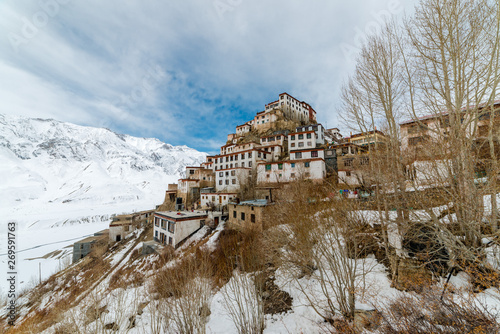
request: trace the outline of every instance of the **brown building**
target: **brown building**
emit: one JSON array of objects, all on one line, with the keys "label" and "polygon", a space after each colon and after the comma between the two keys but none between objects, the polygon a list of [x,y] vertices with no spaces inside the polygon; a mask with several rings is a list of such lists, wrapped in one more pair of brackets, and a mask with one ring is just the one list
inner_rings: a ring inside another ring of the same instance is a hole
[{"label": "brown building", "polygon": [[387,138],[383,132],[378,130],[372,130],[374,131],[363,132],[356,134],[350,136],[352,137],[347,138],[348,142],[367,149],[370,150],[378,146],[381,148],[385,146],[387,141]]},{"label": "brown building", "polygon": [[269,204],[267,199],[259,199],[237,203],[231,203],[228,205],[229,211],[229,218],[228,223],[236,227],[247,229],[256,229],[261,230],[265,228],[264,216]]},{"label": "brown building", "polygon": [[364,171],[369,167],[370,161],[369,151],[367,146],[363,146],[348,142],[341,144],[330,146],[329,150],[333,150],[335,153],[337,161],[337,171],[339,184],[344,184],[355,187],[360,187],[365,183],[366,179]]}]

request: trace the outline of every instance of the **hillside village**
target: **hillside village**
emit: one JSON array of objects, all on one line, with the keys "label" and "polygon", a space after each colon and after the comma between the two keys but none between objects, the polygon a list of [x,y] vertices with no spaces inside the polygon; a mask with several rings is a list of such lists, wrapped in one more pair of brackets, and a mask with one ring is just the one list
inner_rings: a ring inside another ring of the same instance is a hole
[{"label": "hillside village", "polygon": [[[323,321],[337,332],[361,332],[390,327],[399,315],[389,313],[408,302],[403,299],[391,300],[391,308],[385,309],[363,296],[367,292],[375,300],[399,290],[423,293],[416,302],[431,302],[438,290],[445,294],[448,282],[442,286],[444,278],[459,287],[468,276],[475,293],[484,294],[498,283],[494,268],[482,265],[459,265],[460,261],[471,262],[471,254],[464,252],[461,259],[451,259],[454,245],[445,238],[464,235],[459,226],[447,222],[456,215],[456,209],[450,206],[450,186],[442,181],[448,177],[446,171],[440,175],[449,158],[430,149],[429,145],[449,130],[446,113],[400,122],[400,149],[404,154],[403,189],[390,189],[398,180],[384,180],[391,171],[385,164],[378,175],[377,164],[388,162],[391,138],[378,129],[343,137],[337,128],[326,129],[316,121],[316,111],[308,104],[283,93],[250,121],[235,128],[218,155],[210,156],[199,166],[188,166],[184,177],[166,187],[164,202],[153,209],[115,216],[106,229],[73,244],[73,265],[44,281],[23,299],[21,328],[55,328],[56,333],[66,333],[63,329],[84,326],[85,330],[135,332],[146,325],[151,333],[163,333],[169,330],[153,330],[161,323],[178,329],[187,319],[180,313],[189,290],[201,288],[189,282],[199,276],[215,280],[215,296],[209,297],[214,288],[206,285],[196,307],[205,307],[210,300],[212,316],[202,313],[194,315],[200,322],[197,328],[211,328],[210,333],[234,326],[216,320],[228,311],[216,305],[232,289],[233,294],[248,294],[239,306],[249,305],[255,296],[263,309],[254,315],[259,323],[249,323],[247,328],[271,328],[275,318],[295,327],[291,332],[317,330]],[[483,162],[488,153],[485,146],[488,122],[498,119],[500,100],[491,105],[477,106],[482,116],[475,126],[468,129],[469,136],[476,145],[476,182],[483,195],[482,184],[488,172]],[[438,224],[450,228],[452,235],[443,237],[412,216],[411,212],[428,212],[437,216]],[[494,230],[486,225],[480,226],[489,261],[499,261]],[[298,311],[302,302],[314,308],[315,303],[322,305],[310,319],[311,323],[298,325],[306,315]],[[337,292],[353,297],[349,302],[329,295],[338,288],[345,288],[352,292]],[[489,313],[479,313],[486,317],[479,324],[488,328],[497,328]],[[151,299],[139,304],[138,291],[159,300],[157,304]],[[62,309],[71,309],[69,320],[57,320]],[[313,294],[303,286],[303,280],[309,284],[321,284]],[[410,227],[398,230],[400,211]],[[447,299],[455,307],[463,307],[460,312],[470,312],[469,304],[458,304]],[[383,284],[382,290],[371,291],[366,285]],[[247,282],[244,273],[263,273]],[[115,305],[121,298],[126,298],[131,307]],[[319,264],[330,258],[340,262],[328,262],[327,270]],[[167,321],[163,312],[172,312],[175,316]],[[378,212],[385,212],[387,219],[376,218]],[[86,306],[77,310],[75,305],[84,301]],[[232,317],[235,326],[246,327]],[[349,322],[344,324],[335,314],[340,315]],[[113,297],[122,288],[124,296]],[[453,330],[463,325],[452,322]],[[439,317],[439,307],[431,317]],[[57,291],[57,299],[48,291]],[[484,219],[491,219],[485,210]],[[101,299],[110,292],[110,299]],[[404,201],[398,200],[397,191]],[[336,300],[327,306],[326,301]]]},{"label": "hillside village", "polygon": [[[45,280],[41,279],[15,298],[0,300],[0,332],[56,334],[117,333],[143,334],[178,333],[347,333],[351,334],[466,333],[500,333],[500,120],[499,79],[500,67],[500,5],[497,1],[423,0],[403,20],[380,18],[385,24],[361,44],[353,72],[340,89],[340,116],[352,133],[342,135],[339,128],[328,128],[319,123],[315,106],[284,92],[228,135],[218,154],[190,160],[176,169],[175,178],[164,179],[165,196],[147,210],[107,216],[99,231],[74,243],[72,261]],[[58,257],[67,252],[55,251],[41,257]],[[71,203],[65,197],[59,205]]]},{"label": "hillside village", "polygon": [[[262,229],[264,221],[262,212],[269,205],[273,204],[273,192],[294,181],[307,180],[317,184],[329,183],[336,188],[338,183],[343,188],[342,195],[351,198],[360,198],[361,194],[368,196],[363,180],[362,171],[369,163],[369,152],[383,147],[386,139],[384,133],[378,130],[355,134],[344,138],[338,128],[325,129],[322,124],[317,123],[316,112],[307,102],[301,101],[286,93],[281,93],[277,100],[266,104],[264,110],[257,113],[253,119],[236,127],[235,133],[228,134],[226,143],[222,146],[218,155],[208,155],[200,166],[187,166],[185,172],[185,178],[179,179],[177,184],[170,184],[166,191],[164,203],[156,209],[117,217],[110,223],[109,240],[116,243],[140,226],[144,219],[150,217],[149,222],[155,219],[154,240],[163,245],[177,246],[183,240],[203,226],[206,222],[216,226],[223,219],[242,227],[255,227]],[[92,243],[98,236],[88,238],[84,244]],[[83,253],[77,251],[74,256],[74,261],[81,257]],[[175,232],[174,226],[181,230],[180,235]],[[82,246],[78,243],[75,249]]]}]

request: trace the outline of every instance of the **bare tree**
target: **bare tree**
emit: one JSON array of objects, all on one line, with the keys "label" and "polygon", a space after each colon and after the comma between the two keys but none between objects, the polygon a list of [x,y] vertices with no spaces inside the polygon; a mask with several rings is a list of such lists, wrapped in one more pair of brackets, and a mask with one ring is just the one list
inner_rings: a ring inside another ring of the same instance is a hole
[{"label": "bare tree", "polygon": [[[344,86],[342,97],[346,120],[359,131],[373,130],[377,124],[385,127],[389,138],[384,155],[371,161],[377,193],[378,210],[382,224],[390,224],[390,209],[396,209],[396,221],[400,235],[406,234],[411,226],[407,224],[411,217],[426,223],[432,222],[443,235],[443,241],[450,252],[455,265],[462,261],[473,262],[480,258],[481,238],[481,223],[484,217],[483,196],[488,193],[492,195],[492,228],[496,229],[497,210],[496,202],[498,166],[497,161],[498,141],[494,129],[494,102],[498,96],[500,36],[500,6],[498,1],[482,0],[423,0],[415,7],[415,14],[406,18],[402,25],[390,21],[380,35],[370,36],[359,57],[355,73]],[[481,162],[477,138],[478,125],[490,115],[486,139],[488,174],[486,185],[479,185],[475,175]],[[424,208],[426,215],[410,215],[408,203],[429,202],[423,189],[434,189],[438,199],[446,203],[446,208],[439,213],[431,204]],[[413,119],[421,143],[415,146],[408,138],[408,133],[401,133],[397,121],[402,118]],[[413,174],[405,173],[410,165]],[[443,221],[443,213],[448,217]]]},{"label": "bare tree", "polygon": [[262,293],[256,283],[254,274],[248,274],[240,272],[237,269],[233,274],[233,276],[225,286],[220,290],[223,297],[224,307],[237,329],[239,334],[259,334],[263,332],[265,324],[264,321],[264,304],[262,298]]},{"label": "bare tree", "polygon": [[374,262],[367,257],[372,242],[373,234],[370,234],[370,227],[357,209],[351,205],[351,201],[344,199],[336,202],[334,208],[324,211],[317,217],[319,221],[316,228],[311,229],[310,233],[315,242],[312,251],[312,261],[313,267],[310,273],[310,280],[319,282],[320,293],[310,291],[308,285],[309,280],[302,281],[302,275],[296,276],[295,282],[316,312],[326,320],[332,320],[338,313],[349,321],[353,321],[356,304],[356,299],[363,296],[367,290],[366,276],[373,268]]},{"label": "bare tree", "polygon": [[211,293],[212,285],[211,276],[212,272],[209,260],[208,255],[204,254],[200,254],[198,258],[192,257],[188,257],[174,267],[165,269],[156,275],[154,288],[160,295],[163,301],[159,303],[160,313],[164,320],[164,325],[179,333],[205,333],[205,329],[206,319],[210,312],[208,303]]}]

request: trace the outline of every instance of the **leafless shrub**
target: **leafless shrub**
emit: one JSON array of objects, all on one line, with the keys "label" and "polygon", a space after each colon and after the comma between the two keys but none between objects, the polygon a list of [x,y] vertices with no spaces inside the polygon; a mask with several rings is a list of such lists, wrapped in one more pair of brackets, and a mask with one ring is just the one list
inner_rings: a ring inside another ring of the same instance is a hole
[{"label": "leafless shrub", "polygon": [[385,334],[408,333],[485,333],[497,333],[500,329],[500,325],[497,320],[498,310],[493,310],[483,303],[473,295],[465,293],[456,295],[446,292],[441,300],[441,292],[434,287],[425,291],[421,294],[402,294],[394,300],[388,303],[382,310],[383,318],[383,322],[378,332]]},{"label": "leafless shrub", "polygon": [[263,332],[264,328],[264,304],[261,296],[262,292],[255,283],[255,276],[252,274],[246,274],[236,270],[232,277],[226,285],[222,287],[221,291],[223,298],[225,309],[235,325],[239,334],[259,334]]},{"label": "leafless shrub", "polygon": [[165,326],[171,326],[175,332],[182,333],[205,333],[205,329],[206,319],[210,313],[208,302],[211,294],[212,286],[211,275],[213,271],[207,254],[201,254],[197,257],[193,257],[185,259],[176,266],[171,268],[167,268],[158,274],[155,279],[155,289],[164,300],[160,302],[161,312]]}]

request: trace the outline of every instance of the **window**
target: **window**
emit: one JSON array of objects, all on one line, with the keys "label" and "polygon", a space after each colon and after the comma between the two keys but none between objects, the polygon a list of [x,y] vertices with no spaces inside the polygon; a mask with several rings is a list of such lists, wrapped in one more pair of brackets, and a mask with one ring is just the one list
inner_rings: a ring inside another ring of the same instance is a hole
[{"label": "window", "polygon": [[342,150],[342,155],[349,154],[349,147],[343,147]]},{"label": "window", "polygon": [[230,158],[230,161],[233,161],[234,157],[232,155]]},{"label": "window", "polygon": [[229,180],[225,180],[225,184],[228,185],[229,185]]},{"label": "window", "polygon": [[408,143],[410,146],[414,146],[418,145],[426,140],[425,139],[423,136],[420,136],[418,137],[409,138]]},{"label": "window", "polygon": [[236,179],[232,179],[232,183],[233,185],[236,184]]},{"label": "window", "polygon": [[166,221],[162,219],[161,222],[161,228],[165,230],[166,228]]},{"label": "window", "polygon": [[248,158],[251,158],[252,156],[252,152],[248,152]]},{"label": "window", "polygon": [[172,237],[169,237],[169,245],[172,245],[173,244],[173,240]]},{"label": "window", "polygon": [[249,167],[252,167],[252,161],[249,162]]},{"label": "window", "polygon": [[291,168],[295,168],[295,163],[291,163]]},{"label": "window", "polygon": [[295,140],[295,135],[292,135],[291,138],[291,140]]},{"label": "window", "polygon": [[351,171],[346,171],[345,174],[346,172],[346,177],[350,177],[351,175]]},{"label": "window", "polygon": [[304,138],[303,134],[299,134],[298,137],[299,140]]},{"label": "window", "polygon": [[235,155],[234,158],[235,161],[238,161],[238,155]]},{"label": "window", "polygon": [[304,142],[299,142],[298,145],[298,147],[304,147]]},{"label": "window", "polygon": [[191,170],[189,171],[190,175],[193,175],[195,171],[193,170]]},{"label": "window", "polygon": [[312,138],[312,134],[310,133],[309,132],[306,136],[307,139],[311,139]]},{"label": "window", "polygon": [[361,157],[360,160],[360,164],[363,165],[368,165],[369,163],[369,157]]},{"label": "window", "polygon": [[283,164],[281,163],[279,164],[278,165],[278,169],[281,170],[283,169]]},{"label": "window", "polygon": [[318,157],[318,151],[312,151],[311,153],[311,157]]},{"label": "window", "polygon": [[347,167],[353,166],[353,160],[355,159],[351,158],[347,158],[349,159],[344,159],[344,166],[348,166]]},{"label": "window", "polygon": [[309,177],[310,177],[310,173],[308,172],[307,172],[304,174],[306,178]]},{"label": "window", "polygon": [[243,152],[241,155],[241,159],[244,159],[245,158],[245,154]]},{"label": "window", "polygon": [[235,176],[235,170],[232,170],[231,172],[231,176]]},{"label": "window", "polygon": [[243,161],[241,165],[243,167],[245,167],[245,163]]},{"label": "window", "polygon": [[251,214],[251,222],[254,223],[255,223],[255,214]]},{"label": "window", "polygon": [[168,231],[171,233],[175,233],[175,222],[168,221]]},{"label": "window", "polygon": [[233,211],[233,218],[236,218],[237,216],[237,212],[235,211]]},{"label": "window", "polygon": [[291,143],[291,147],[295,147],[295,143]]},{"label": "window", "polygon": [[296,152],[295,154],[295,158],[298,159],[302,158],[302,152]]},{"label": "window", "polygon": [[292,173],[290,174],[292,179],[293,178],[295,177],[295,173]]},{"label": "window", "polygon": [[311,147],[312,146],[312,142],[310,141],[308,141],[307,144],[307,146]]},{"label": "window", "polygon": [[271,164],[267,164],[265,167],[266,172],[267,171],[271,170]]},{"label": "window", "polygon": [[307,169],[308,168],[310,167],[310,162],[305,162],[304,165]]},{"label": "window", "polygon": [[245,220],[245,213],[243,212],[241,212],[241,220]]},{"label": "window", "polygon": [[219,182],[219,185],[222,185],[223,183],[223,181],[221,179]]},{"label": "window", "polygon": [[212,202],[215,202],[215,196],[212,196]]},{"label": "window", "polygon": [[227,170],[225,173],[226,176],[229,176],[229,172]]},{"label": "window", "polygon": [[238,168],[238,163],[235,163],[235,168]]}]

